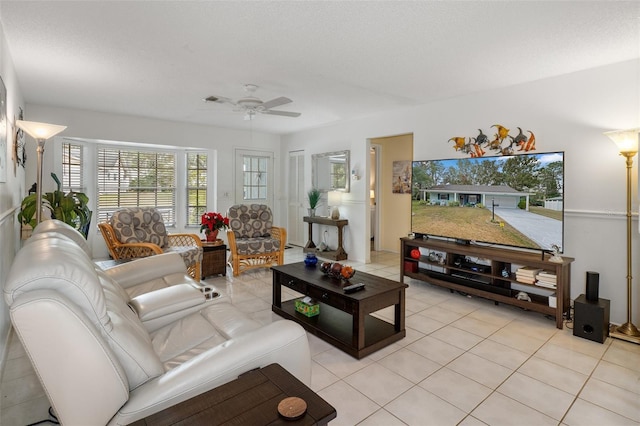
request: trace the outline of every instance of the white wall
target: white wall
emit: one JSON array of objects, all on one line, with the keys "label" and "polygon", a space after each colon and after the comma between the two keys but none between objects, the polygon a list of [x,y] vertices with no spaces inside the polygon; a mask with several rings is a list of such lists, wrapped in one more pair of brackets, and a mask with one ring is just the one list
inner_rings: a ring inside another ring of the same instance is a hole
[{"label": "white wall", "polygon": [[[282,170],[280,154],[280,137],[270,134],[228,129],[135,117],[29,104],[25,113],[29,120],[45,122],[69,126],[61,135],[97,140],[106,140],[186,147],[208,148],[217,151],[216,176],[217,182],[215,182],[217,197],[209,205],[209,209],[224,212],[234,203],[234,152],[236,148],[274,152],[274,182],[280,182]],[[47,142],[43,164],[43,190],[47,191],[55,189],[55,184],[52,179],[47,178],[53,170],[53,147]],[[278,226],[286,226],[285,209],[281,208],[286,193],[282,185],[276,185],[274,200],[274,220]],[[96,226],[92,226],[89,240],[93,248],[94,257],[99,258],[109,256],[104,242],[97,232]],[[36,173],[34,161],[27,170],[27,186],[34,182]],[[28,151],[35,152],[35,143],[32,139]],[[174,232],[183,232],[178,229]]]},{"label": "white wall", "polygon": [[[624,163],[612,143],[601,133],[607,130],[632,128],[640,126],[640,65],[637,60],[507,88],[450,99],[382,115],[345,122],[284,136],[280,148],[278,136],[254,133],[252,143],[247,132],[36,105],[28,105],[25,110],[27,119],[68,125],[65,136],[211,148],[218,150],[218,192],[232,191],[233,148],[275,149],[277,190],[275,206],[276,222],[286,225],[285,174],[280,169],[287,163],[282,161],[289,151],[304,149],[306,157],[306,189],[311,187],[311,154],[347,149],[351,150],[351,167],[356,168],[361,176],[369,176],[368,139],[410,133],[414,134],[414,159],[450,158],[456,155],[447,139],[459,135],[475,135],[479,127],[488,131],[491,124],[501,124],[511,128],[518,126],[536,133],[538,152],[564,150],[565,154],[566,182],[565,207],[565,255],[574,257],[571,299],[584,292],[585,271],[600,272],[600,296],[612,300],[611,321],[621,324],[626,318],[625,208]],[[351,260],[362,261],[367,259],[369,220],[368,179],[351,181],[351,192],[344,197],[340,214],[351,221],[345,233],[345,248]],[[24,183],[18,179],[8,192],[0,183],[0,210],[7,213],[24,194]],[[634,288],[634,323],[639,324],[640,292]],[[638,259],[638,222],[634,214],[634,259]],[[217,210],[225,210],[233,201],[218,198]],[[640,262],[635,263],[633,273],[636,283],[640,278]],[[637,188],[634,188],[633,211],[638,212]],[[6,72],[5,47],[3,43],[3,76],[12,74]],[[2,251],[13,253],[16,243],[7,249],[3,241]],[[44,176],[48,175],[51,164],[46,162]],[[27,176],[35,176],[35,170],[27,169]],[[7,85],[10,97],[16,93]],[[33,154],[28,165],[35,166]],[[634,172],[637,182],[637,157]],[[32,144],[27,151],[35,152]],[[26,178],[29,185],[34,178]]]},{"label": "white wall", "polygon": [[[585,271],[600,272],[600,297],[611,300],[611,321],[618,324],[626,321],[626,234],[625,166],[613,143],[601,133],[610,130],[640,127],[640,61],[631,61],[502,89],[444,100],[422,106],[305,131],[283,137],[283,152],[304,148],[309,155],[317,152],[350,149],[352,162],[363,170],[362,175],[369,175],[367,139],[392,135],[414,133],[414,159],[450,158],[464,155],[455,153],[448,139],[454,136],[474,136],[479,128],[488,131],[492,124],[501,124],[513,130],[517,125],[536,134],[538,152],[565,150],[565,255],[576,259],[572,266],[571,299],[585,292]],[[340,211],[350,222],[346,236],[345,247],[351,259],[365,261],[369,223],[367,179],[351,183],[350,203]],[[634,214],[633,246],[634,250],[634,324],[640,323],[640,292],[637,285],[640,275],[637,214]],[[638,212],[637,186],[633,188],[633,211]],[[634,182],[637,182],[637,157],[634,166]],[[393,226],[389,219],[380,226]],[[355,218],[367,218],[361,222]]]},{"label": "white wall", "polygon": [[[14,116],[19,115],[18,108],[24,104],[15,73],[13,62],[7,46],[4,34],[0,26],[0,73],[7,92],[7,116],[8,122],[6,152],[2,153],[7,160],[7,181],[0,183],[0,287],[4,287],[5,281],[16,252],[20,248],[19,227],[16,218],[16,213],[24,192],[24,181],[25,169],[21,167],[14,168],[13,157],[13,134]],[[0,303],[0,371],[2,371],[6,358],[7,344],[10,327],[8,309],[3,299]]]}]

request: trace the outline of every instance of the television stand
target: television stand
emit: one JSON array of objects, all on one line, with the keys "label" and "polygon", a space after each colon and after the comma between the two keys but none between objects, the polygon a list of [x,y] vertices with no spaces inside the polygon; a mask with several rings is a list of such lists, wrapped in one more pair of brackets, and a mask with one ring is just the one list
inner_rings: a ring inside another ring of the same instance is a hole
[{"label": "television stand", "polygon": [[[562,262],[551,262],[547,256],[540,257],[538,253],[529,252],[513,249],[467,245],[461,245],[456,242],[433,239],[425,240],[421,239],[401,238],[400,282],[404,283],[405,276],[473,296],[482,297],[493,301],[497,304],[501,302],[554,317],[556,321],[556,327],[562,330],[564,315],[570,318],[570,286],[572,258],[562,256]],[[545,272],[549,276],[555,275],[555,290],[533,282],[525,283],[522,278],[515,275],[517,270],[540,271]],[[421,255],[418,260],[410,256],[411,251],[416,248],[420,249]],[[518,294],[524,291],[530,297],[530,301],[517,298]],[[479,261],[466,261],[468,257]],[[436,255],[429,256],[430,252]]]}]

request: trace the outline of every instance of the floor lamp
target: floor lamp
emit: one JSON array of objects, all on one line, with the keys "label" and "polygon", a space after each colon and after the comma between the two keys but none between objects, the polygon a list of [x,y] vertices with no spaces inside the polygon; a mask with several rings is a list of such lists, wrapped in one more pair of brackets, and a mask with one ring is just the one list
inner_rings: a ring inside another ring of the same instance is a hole
[{"label": "floor lamp", "polygon": [[640,129],[634,129],[632,130],[607,132],[604,134],[614,141],[618,147],[620,154],[626,158],[626,191],[627,203],[626,208],[627,236],[627,321],[620,326],[614,327],[610,330],[610,336],[635,343],[640,344],[640,332],[636,326],[632,323],[632,231],[631,220],[632,216],[631,207],[631,195],[632,181],[631,176],[633,161],[633,157],[638,153],[638,137]]},{"label": "floor lamp", "polygon": [[66,129],[66,126],[55,125],[51,124],[36,122],[17,120],[16,125],[37,141],[37,160],[36,195],[36,224],[41,223],[42,203],[42,163],[44,152],[45,141]]}]

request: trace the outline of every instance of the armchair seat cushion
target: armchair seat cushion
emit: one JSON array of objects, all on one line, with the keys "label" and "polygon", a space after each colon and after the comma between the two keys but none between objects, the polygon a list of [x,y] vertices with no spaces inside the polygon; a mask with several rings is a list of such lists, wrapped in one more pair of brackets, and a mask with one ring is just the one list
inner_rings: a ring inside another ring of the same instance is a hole
[{"label": "armchair seat cushion", "polygon": [[116,211],[111,217],[110,221],[118,240],[122,243],[150,243],[155,244],[162,248],[168,245],[168,234],[162,216],[159,211],[152,207],[135,207]]},{"label": "armchair seat cushion", "polygon": [[163,248],[163,253],[178,253],[182,258],[186,266],[187,266],[201,262],[203,254],[202,252],[202,248],[197,246],[171,246]]},{"label": "armchair seat cushion", "polygon": [[255,237],[253,238],[240,238],[236,240],[237,253],[243,255],[256,255],[258,254],[279,251],[281,246],[281,241],[270,237]]},{"label": "armchair seat cushion", "polygon": [[230,208],[228,214],[230,221],[230,227],[234,232],[237,238],[268,237],[273,225],[273,219],[271,210],[267,205],[259,204],[253,204],[249,205],[235,205]]}]

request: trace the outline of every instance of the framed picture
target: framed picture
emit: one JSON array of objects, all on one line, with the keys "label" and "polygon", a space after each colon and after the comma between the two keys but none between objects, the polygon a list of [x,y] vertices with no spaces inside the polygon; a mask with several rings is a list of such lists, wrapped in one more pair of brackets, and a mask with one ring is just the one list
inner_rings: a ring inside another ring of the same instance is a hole
[{"label": "framed picture", "polygon": [[408,160],[406,161],[394,161],[392,171],[393,175],[392,190],[393,193],[398,193],[402,194],[411,193],[412,162]]},{"label": "framed picture", "polygon": [[8,154],[7,147],[7,95],[5,85],[0,77],[0,182],[6,182],[7,178],[7,170],[8,166],[7,155]]},{"label": "framed picture", "polygon": [[14,176],[16,175],[17,167],[20,166],[25,167],[26,161],[25,141],[24,136],[24,132],[22,129],[18,128],[16,124],[17,120],[23,120],[23,109],[19,106],[19,113],[18,117],[14,117],[14,122],[12,127],[13,147]]}]

